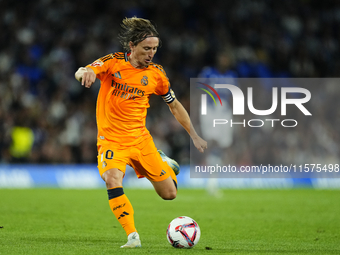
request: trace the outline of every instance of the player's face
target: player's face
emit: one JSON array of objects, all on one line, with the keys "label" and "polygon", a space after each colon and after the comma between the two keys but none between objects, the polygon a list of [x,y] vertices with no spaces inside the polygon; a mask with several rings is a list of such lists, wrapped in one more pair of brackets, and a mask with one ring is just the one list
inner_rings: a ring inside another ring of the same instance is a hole
[{"label": "player's face", "polygon": [[144,40],[136,45],[131,47],[131,63],[137,67],[144,67],[148,66],[151,62],[157,50],[159,43],[159,39],[156,37],[149,37]]}]

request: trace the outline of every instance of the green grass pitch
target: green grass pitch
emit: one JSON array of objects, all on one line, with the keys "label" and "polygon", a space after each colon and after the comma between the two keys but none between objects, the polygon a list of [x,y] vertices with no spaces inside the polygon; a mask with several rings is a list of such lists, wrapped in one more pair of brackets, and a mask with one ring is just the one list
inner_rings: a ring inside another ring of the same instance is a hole
[{"label": "green grass pitch", "polygon": [[[2,189],[0,193],[0,254],[139,254],[331,254],[340,254],[340,190],[320,190],[306,189],[284,190],[224,190],[221,198],[210,197],[205,190],[180,189],[177,198],[172,201],[164,201],[152,190],[138,190],[124,189],[134,207],[136,226],[141,236],[142,248],[138,249],[123,250],[118,247],[126,242],[125,233],[109,209],[106,190],[75,190],[41,189],[15,190]],[[171,247],[166,238],[166,228],[172,219],[181,215],[189,216],[197,221],[201,229],[201,239],[195,248],[188,250],[182,250]]]}]

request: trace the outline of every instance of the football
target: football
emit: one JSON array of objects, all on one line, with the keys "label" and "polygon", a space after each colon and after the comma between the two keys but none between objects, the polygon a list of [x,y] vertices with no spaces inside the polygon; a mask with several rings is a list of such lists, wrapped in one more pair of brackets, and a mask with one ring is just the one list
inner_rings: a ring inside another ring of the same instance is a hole
[{"label": "football", "polygon": [[189,217],[185,216],[180,216],[182,217],[178,217],[171,221],[167,229],[167,238],[169,242],[173,247],[178,248],[193,248],[198,242],[200,238],[201,232],[199,227],[195,220]]}]

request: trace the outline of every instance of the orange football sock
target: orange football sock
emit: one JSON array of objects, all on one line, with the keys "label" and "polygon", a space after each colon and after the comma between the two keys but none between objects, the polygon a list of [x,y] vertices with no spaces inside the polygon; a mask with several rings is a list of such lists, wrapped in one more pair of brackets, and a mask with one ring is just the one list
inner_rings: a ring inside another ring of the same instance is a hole
[{"label": "orange football sock", "polygon": [[133,232],[137,232],[134,222],[134,211],[132,206],[129,200],[126,195],[125,195],[122,187],[115,187],[115,188],[107,190],[109,199],[109,204],[112,211],[115,216],[128,235]]}]

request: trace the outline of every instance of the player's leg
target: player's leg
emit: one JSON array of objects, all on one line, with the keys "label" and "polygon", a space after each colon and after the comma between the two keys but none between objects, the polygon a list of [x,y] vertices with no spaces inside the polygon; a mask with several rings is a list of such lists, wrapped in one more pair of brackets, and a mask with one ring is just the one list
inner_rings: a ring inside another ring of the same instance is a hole
[{"label": "player's leg", "polygon": [[125,194],[122,186],[122,182],[124,174],[123,172],[116,168],[107,171],[103,173],[102,177],[106,184],[109,202],[110,207],[112,211],[115,216],[124,229],[127,235],[131,234],[132,232],[136,232],[134,221],[134,211],[132,206],[129,200]]},{"label": "player's leg", "polygon": [[176,198],[177,192],[177,185],[176,181],[173,180],[171,176],[170,175],[167,179],[160,181],[154,181],[150,180],[150,181],[153,185],[158,195],[165,200],[172,200]]},{"label": "player's leg", "polygon": [[123,188],[122,183],[125,172],[126,167],[126,163],[124,160],[125,155],[121,152],[114,152],[105,146],[100,146],[98,155],[98,168],[102,178],[106,184],[109,202],[110,207],[113,213],[121,225],[124,229],[128,237],[128,243],[122,247],[124,248],[128,247],[131,248],[136,247],[140,247],[141,245],[138,234],[135,227],[134,220],[134,211],[132,206],[129,200],[125,194]]},{"label": "player's leg", "polygon": [[128,239],[128,243],[120,247],[127,248],[141,247],[141,242],[134,223],[134,211],[132,205],[127,197],[124,193],[122,185],[122,181],[124,176],[123,172],[116,168],[105,171],[102,176],[102,177],[106,184],[108,195],[110,208],[117,219],[126,232]]},{"label": "player's leg", "polygon": [[140,150],[135,149],[135,153],[131,163],[136,172],[137,176],[141,177],[142,176],[146,177],[153,185],[158,195],[162,198],[166,200],[171,200],[176,198],[177,192],[177,180],[176,175],[172,168],[157,150],[152,139],[148,139]]}]

